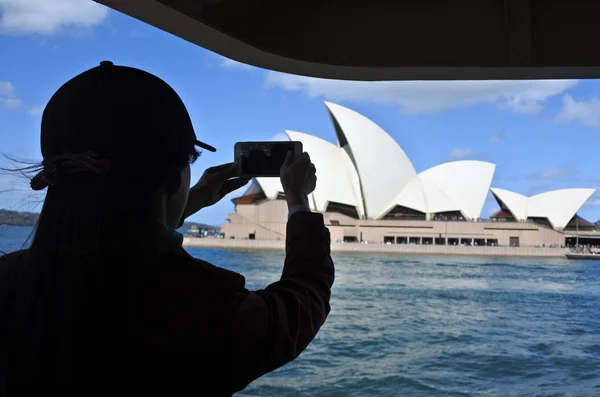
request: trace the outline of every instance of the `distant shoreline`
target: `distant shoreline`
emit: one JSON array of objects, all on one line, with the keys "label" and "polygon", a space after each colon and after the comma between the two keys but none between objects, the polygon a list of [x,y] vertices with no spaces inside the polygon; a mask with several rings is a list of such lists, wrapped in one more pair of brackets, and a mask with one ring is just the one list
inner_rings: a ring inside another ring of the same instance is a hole
[{"label": "distant shoreline", "polygon": [[[475,246],[455,246],[447,245],[443,246],[429,245],[368,244],[350,243],[331,243],[332,252],[400,253],[405,254],[480,256],[517,257],[542,257],[565,258],[566,248],[526,247]],[[285,244],[284,240],[276,241],[250,240],[203,238],[185,237],[183,247],[198,248],[216,248],[262,250],[284,250]]]},{"label": "distant shoreline", "polygon": [[0,209],[0,226],[32,227],[36,225],[39,218],[39,213],[25,212],[11,211],[13,210]]},{"label": "distant shoreline", "polygon": [[[565,254],[568,250],[564,248],[522,247],[476,246],[458,246],[414,245],[380,244],[339,243],[335,242],[331,244],[332,252],[395,253],[402,254],[429,255],[487,256],[506,257],[539,257],[566,258]],[[184,237],[183,247],[198,248],[216,248],[250,250],[285,250],[285,243],[282,239],[278,241],[248,240]],[[0,225],[0,227],[33,227],[28,225]]]}]

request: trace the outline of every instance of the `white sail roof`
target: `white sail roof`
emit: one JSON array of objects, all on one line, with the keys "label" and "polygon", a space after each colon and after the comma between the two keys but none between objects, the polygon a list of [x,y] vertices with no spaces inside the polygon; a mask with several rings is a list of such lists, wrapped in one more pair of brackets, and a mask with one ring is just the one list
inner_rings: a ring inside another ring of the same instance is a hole
[{"label": "white sail roof", "polygon": [[386,213],[393,209],[396,205],[400,205],[409,208],[425,213],[429,212],[426,198],[427,195],[420,179],[415,175],[408,183],[400,193],[386,209],[385,213]]},{"label": "white sail roof", "polygon": [[506,206],[508,210],[513,216],[516,220],[523,221],[527,220],[528,201],[528,197],[512,191],[496,188],[491,188],[490,190],[497,200],[501,201]]},{"label": "white sail roof", "polygon": [[416,174],[414,167],[405,153],[392,137],[387,134],[382,128],[364,116],[348,108],[328,102],[325,103],[334,124],[339,145],[347,151],[351,158],[358,174],[365,203],[366,215],[370,218],[378,218],[383,215],[389,204]]},{"label": "white sail roof", "polygon": [[407,207],[428,214],[455,211],[460,211],[467,219],[476,219],[480,217],[483,206],[490,187],[495,168],[495,164],[479,161],[455,161],[433,167],[413,177],[406,186],[399,194],[387,207],[387,212],[397,205]]},{"label": "white sail roof", "polygon": [[[466,160],[464,161],[455,161],[442,164],[431,168],[419,174],[419,177],[436,185],[454,203],[467,219],[476,219],[480,217],[492,180],[495,170],[495,164],[481,161]],[[429,211],[433,213],[441,211]]]},{"label": "white sail roof", "polygon": [[275,199],[278,197],[279,193],[283,193],[283,188],[279,178],[264,177],[260,177],[255,179],[259,184],[263,190],[268,199]]},{"label": "white sail roof", "polygon": [[570,189],[563,189],[546,192],[529,197],[524,196],[514,192],[502,189],[494,188],[490,188],[491,191],[497,200],[505,206],[517,220],[524,221],[532,217],[547,218],[553,227],[560,230],[564,228],[576,214],[577,212],[594,193],[595,189],[576,188]]},{"label": "white sail roof", "polygon": [[305,151],[311,156],[311,160],[317,169],[317,186],[313,194],[314,205],[317,211],[326,211],[327,206],[330,202],[334,202],[348,205],[356,207],[359,214],[363,214],[358,175],[347,153],[341,148],[329,142],[317,137],[303,133],[294,131],[286,131],[287,136],[293,141],[301,141]]},{"label": "white sail roof", "polygon": [[[390,210],[399,205],[429,214],[453,211],[460,211],[466,219],[479,219],[489,190],[507,208],[517,220],[525,220],[530,217],[545,217],[556,229],[564,228],[584,203],[594,193],[596,189],[563,189],[528,197],[506,190],[490,187],[496,165],[481,161],[455,161],[439,165],[417,174],[410,160],[400,146],[379,126],[367,118],[352,110],[336,104],[325,102],[333,123],[338,140],[338,146],[317,137],[296,131],[286,131],[287,139],[301,141],[317,169],[317,187],[310,197],[311,209],[322,212],[326,211],[329,204],[334,202],[355,207],[360,217],[378,219],[386,215]],[[268,199],[274,199],[283,191],[279,178],[256,178]]]}]

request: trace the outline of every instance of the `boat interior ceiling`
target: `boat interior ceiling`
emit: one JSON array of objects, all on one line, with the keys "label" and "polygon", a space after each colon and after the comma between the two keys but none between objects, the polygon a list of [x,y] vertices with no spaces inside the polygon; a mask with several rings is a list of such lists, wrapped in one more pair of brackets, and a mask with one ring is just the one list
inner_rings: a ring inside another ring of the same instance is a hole
[{"label": "boat interior ceiling", "polygon": [[578,0],[373,0],[366,1],[324,0],[284,1],[278,0],[95,0],[101,3],[226,57],[266,69],[314,77],[370,81],[385,80],[439,80],[600,78],[600,51],[594,50],[594,40],[600,36],[600,1]]}]

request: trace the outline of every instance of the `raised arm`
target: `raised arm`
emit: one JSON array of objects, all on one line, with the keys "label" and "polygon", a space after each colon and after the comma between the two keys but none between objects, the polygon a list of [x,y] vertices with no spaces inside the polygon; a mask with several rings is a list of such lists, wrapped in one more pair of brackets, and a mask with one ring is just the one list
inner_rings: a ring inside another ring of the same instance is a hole
[{"label": "raised arm", "polygon": [[234,391],[242,390],[247,384],[263,375],[276,369],[295,359],[308,346],[324,323],[330,310],[329,302],[334,278],[334,267],[330,255],[330,237],[321,214],[311,213],[306,198],[313,190],[316,183],[314,166],[307,155],[292,164],[290,157],[282,169],[282,180],[291,215],[287,223],[286,257],[281,279],[262,290],[249,293],[245,296],[241,297],[242,301],[234,316],[231,333],[233,358],[230,380],[234,386]]}]

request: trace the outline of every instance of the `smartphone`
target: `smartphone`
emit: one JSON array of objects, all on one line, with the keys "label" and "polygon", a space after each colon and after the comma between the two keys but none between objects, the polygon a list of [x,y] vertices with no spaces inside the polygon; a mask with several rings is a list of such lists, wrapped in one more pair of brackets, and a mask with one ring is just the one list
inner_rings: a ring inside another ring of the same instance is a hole
[{"label": "smartphone", "polygon": [[265,142],[237,142],[234,147],[234,157],[239,166],[239,175],[253,177],[278,177],[280,174],[280,169],[286,157],[288,152],[292,152],[295,157],[299,157],[303,151],[303,146],[301,142],[295,141],[267,141]]}]

